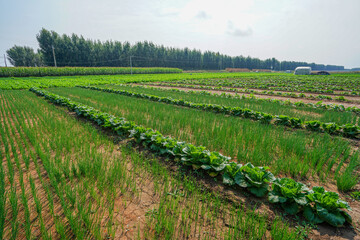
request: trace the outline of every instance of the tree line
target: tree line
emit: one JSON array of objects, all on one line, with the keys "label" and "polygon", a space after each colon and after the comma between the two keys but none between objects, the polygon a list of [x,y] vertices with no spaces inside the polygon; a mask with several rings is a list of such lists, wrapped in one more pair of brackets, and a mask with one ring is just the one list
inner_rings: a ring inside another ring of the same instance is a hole
[{"label": "tree line", "polygon": [[187,69],[222,70],[226,68],[270,69],[278,71],[293,70],[299,66],[309,66],[314,70],[344,70],[344,66],[328,65],[303,62],[289,61],[280,61],[274,58],[262,60],[255,58],[240,56],[233,57],[217,52],[207,51],[203,52],[195,49],[166,47],[162,45],[157,45],[149,41],[139,42],[132,44],[128,42],[91,40],[75,34],[69,35],[64,34],[60,35],[54,31],[49,31],[43,28],[36,36],[40,48],[35,53],[34,49],[27,47],[15,46],[7,50],[8,58],[12,65],[17,66],[55,66],[54,58],[53,54],[55,54],[57,66],[105,67],[128,67],[131,65],[134,67],[173,67]]}]

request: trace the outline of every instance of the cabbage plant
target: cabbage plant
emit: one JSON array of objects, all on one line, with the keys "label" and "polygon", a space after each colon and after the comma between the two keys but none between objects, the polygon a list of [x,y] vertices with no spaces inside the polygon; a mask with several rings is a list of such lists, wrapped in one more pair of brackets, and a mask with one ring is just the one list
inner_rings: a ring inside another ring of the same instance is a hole
[{"label": "cabbage plant", "polygon": [[272,186],[273,190],[269,193],[268,198],[271,203],[275,203],[280,204],[283,209],[289,214],[293,215],[299,212],[302,206],[304,206],[308,203],[307,201],[306,194],[308,190],[307,186],[292,179],[286,178],[278,178],[273,181]]},{"label": "cabbage plant", "polygon": [[323,187],[314,187],[309,193],[306,197],[308,201],[308,205],[304,207],[304,217],[309,221],[316,224],[326,222],[333,226],[338,227],[343,226],[345,222],[352,222],[351,216],[343,209],[351,210],[349,204],[345,201],[341,200],[338,194],[334,192],[330,192],[326,191]]},{"label": "cabbage plant", "polygon": [[236,183],[240,186],[246,188],[253,194],[258,197],[262,197],[266,195],[268,193],[269,189],[269,183],[275,180],[275,179],[274,175],[270,172],[268,167],[256,167],[251,164],[252,163],[248,163],[243,166],[240,169],[241,174],[237,174],[235,180]]}]

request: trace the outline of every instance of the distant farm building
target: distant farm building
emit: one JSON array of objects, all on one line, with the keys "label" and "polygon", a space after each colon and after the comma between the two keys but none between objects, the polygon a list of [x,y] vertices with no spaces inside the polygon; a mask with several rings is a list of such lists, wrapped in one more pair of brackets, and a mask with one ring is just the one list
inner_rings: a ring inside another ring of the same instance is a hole
[{"label": "distant farm building", "polygon": [[247,68],[226,68],[225,70],[228,72],[249,72],[251,71]]},{"label": "distant farm building", "polygon": [[311,67],[297,67],[294,72],[295,75],[310,75],[312,70]]}]

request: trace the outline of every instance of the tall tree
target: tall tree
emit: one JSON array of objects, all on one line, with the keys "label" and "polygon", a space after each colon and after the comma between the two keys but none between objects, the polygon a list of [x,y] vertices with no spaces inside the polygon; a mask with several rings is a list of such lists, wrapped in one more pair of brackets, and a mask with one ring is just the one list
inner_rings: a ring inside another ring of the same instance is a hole
[{"label": "tall tree", "polygon": [[24,66],[25,67],[35,67],[42,66],[41,54],[39,53],[35,53],[33,48],[25,46],[24,47],[16,45],[6,51],[8,57],[7,57],[11,64],[16,67]]}]

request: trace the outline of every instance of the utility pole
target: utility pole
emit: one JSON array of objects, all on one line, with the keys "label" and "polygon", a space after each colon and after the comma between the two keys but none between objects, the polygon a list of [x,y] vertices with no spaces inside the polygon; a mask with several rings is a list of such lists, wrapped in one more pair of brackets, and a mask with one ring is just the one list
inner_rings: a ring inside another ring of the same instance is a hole
[{"label": "utility pole", "polygon": [[56,59],[53,45],[52,46],[52,50],[53,56],[55,67],[57,67]]},{"label": "utility pole", "polygon": [[7,67],[6,57],[4,53],[4,57],[5,67]]},{"label": "utility pole", "polygon": [[132,56],[130,56],[130,62],[131,74],[132,76]]}]

